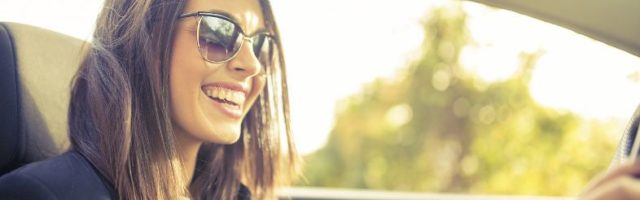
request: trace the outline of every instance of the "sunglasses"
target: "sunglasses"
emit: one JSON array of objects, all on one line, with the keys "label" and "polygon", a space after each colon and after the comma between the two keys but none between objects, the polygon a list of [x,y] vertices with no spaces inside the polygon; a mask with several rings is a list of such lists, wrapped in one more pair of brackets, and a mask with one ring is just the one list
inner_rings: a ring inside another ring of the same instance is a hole
[{"label": "sunglasses", "polygon": [[197,17],[197,45],[203,59],[211,63],[221,63],[226,62],[232,59],[237,55],[245,40],[247,40],[251,43],[253,52],[256,57],[263,65],[267,64],[271,56],[274,44],[273,37],[266,32],[260,32],[256,33],[251,36],[247,36],[237,23],[233,20],[225,15],[208,12],[200,12],[182,14],[177,18]]}]

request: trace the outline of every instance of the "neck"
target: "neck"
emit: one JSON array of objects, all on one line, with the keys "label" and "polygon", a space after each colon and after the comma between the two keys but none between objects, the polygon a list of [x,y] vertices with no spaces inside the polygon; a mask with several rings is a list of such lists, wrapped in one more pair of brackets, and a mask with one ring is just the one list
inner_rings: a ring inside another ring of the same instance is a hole
[{"label": "neck", "polygon": [[175,139],[177,152],[182,162],[183,168],[183,178],[187,187],[190,185],[195,169],[196,162],[197,156],[199,149],[202,144],[202,141],[198,140],[187,134],[184,131],[178,130],[173,131],[176,135]]}]

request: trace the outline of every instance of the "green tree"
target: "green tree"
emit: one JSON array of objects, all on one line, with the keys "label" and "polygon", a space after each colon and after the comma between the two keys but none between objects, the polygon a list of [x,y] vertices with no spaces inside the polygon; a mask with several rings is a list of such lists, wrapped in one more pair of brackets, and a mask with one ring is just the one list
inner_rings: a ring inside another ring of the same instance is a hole
[{"label": "green tree", "polygon": [[536,104],[529,93],[528,85],[536,60],[543,53],[521,54],[521,69],[512,77],[504,81],[485,83],[463,69],[458,62],[459,51],[470,42],[466,28],[464,11],[457,9],[435,9],[424,23],[425,37],[420,58],[408,66],[393,79],[380,78],[364,87],[362,91],[347,99],[337,113],[335,126],[325,147],[306,157],[305,180],[300,185],[398,190],[406,191],[511,194],[562,195],[576,194],[590,178],[608,165],[616,145],[607,134],[610,127],[618,124],[584,120],[571,113],[555,111]]}]

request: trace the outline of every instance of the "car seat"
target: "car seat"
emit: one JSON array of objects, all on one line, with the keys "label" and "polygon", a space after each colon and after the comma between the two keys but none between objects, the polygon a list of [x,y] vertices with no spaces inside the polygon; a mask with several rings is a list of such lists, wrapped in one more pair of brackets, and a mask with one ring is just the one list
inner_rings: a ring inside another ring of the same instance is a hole
[{"label": "car seat", "polygon": [[71,81],[85,52],[83,49],[89,44],[82,40],[44,29],[22,24],[6,22],[0,22],[0,176],[12,170],[28,163],[45,159],[59,154],[65,151],[69,146],[67,129],[67,120],[68,104],[70,93]]}]

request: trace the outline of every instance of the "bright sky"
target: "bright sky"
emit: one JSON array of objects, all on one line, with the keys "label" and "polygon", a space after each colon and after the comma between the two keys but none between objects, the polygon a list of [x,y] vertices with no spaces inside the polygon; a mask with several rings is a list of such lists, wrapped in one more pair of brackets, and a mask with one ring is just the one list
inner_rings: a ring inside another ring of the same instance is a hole
[{"label": "bright sky", "polygon": [[[303,153],[313,152],[324,144],[332,127],[336,103],[359,90],[363,84],[381,76],[392,77],[399,67],[403,67],[417,50],[422,39],[422,29],[420,22],[427,11],[436,6],[450,5],[452,1],[430,0],[271,0],[281,30],[288,66],[292,122],[298,148]],[[558,27],[507,11],[492,9],[474,3],[464,2],[463,7],[469,15],[468,23],[471,34],[478,44],[464,49],[461,60],[467,70],[473,71],[488,82],[506,78],[514,72],[518,63],[517,56],[520,51],[531,52],[543,48],[545,52],[536,66],[530,88],[535,100],[544,105],[572,111],[591,118],[606,119],[611,117],[625,119],[631,115],[640,99],[640,58]],[[102,0],[0,0],[0,21],[11,21],[37,25],[83,39],[90,37]]]}]

